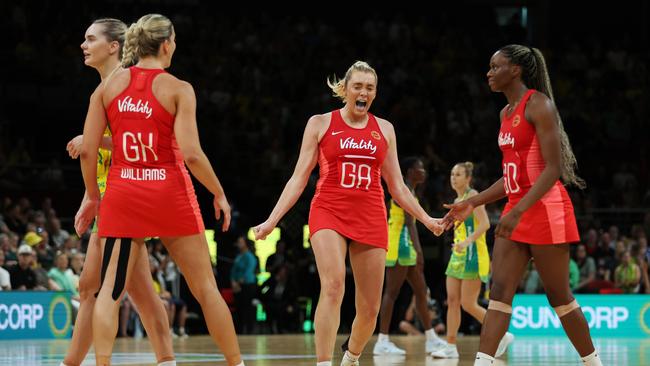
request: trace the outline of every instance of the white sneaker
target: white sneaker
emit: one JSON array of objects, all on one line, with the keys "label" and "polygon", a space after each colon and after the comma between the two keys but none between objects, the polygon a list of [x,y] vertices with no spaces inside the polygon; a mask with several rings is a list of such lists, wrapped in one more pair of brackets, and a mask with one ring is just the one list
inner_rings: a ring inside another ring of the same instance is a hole
[{"label": "white sneaker", "polygon": [[447,345],[447,342],[440,338],[435,338],[433,339],[427,339],[425,343],[425,350],[427,354],[429,354],[437,350],[442,348]]},{"label": "white sneaker", "polygon": [[389,341],[378,341],[375,345],[373,351],[373,355],[404,355],[406,354],[405,350],[399,348],[393,343]]},{"label": "white sneaker", "polygon": [[435,351],[431,353],[431,356],[435,358],[455,359],[459,358],[459,356],[456,345],[454,344],[446,344],[446,345]]},{"label": "white sneaker", "polygon": [[514,339],[515,338],[513,334],[509,332],[506,332],[499,344],[496,352],[494,357],[497,358],[504,354],[506,351],[508,346]]}]

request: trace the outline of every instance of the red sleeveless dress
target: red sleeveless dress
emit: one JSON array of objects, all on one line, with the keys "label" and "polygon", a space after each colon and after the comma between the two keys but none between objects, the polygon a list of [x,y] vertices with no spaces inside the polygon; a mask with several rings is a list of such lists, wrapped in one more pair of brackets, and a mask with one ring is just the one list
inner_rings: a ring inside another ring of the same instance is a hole
[{"label": "red sleeveless dress", "polygon": [[338,109],[331,113],[330,126],[319,143],[319,170],[320,176],[310,209],[309,226],[311,235],[322,229],[331,229],[345,237],[357,242],[386,249],[388,244],[388,230],[383,188],[381,184],[381,168],[388,149],[388,144],[382,133],[375,117],[369,113],[367,126],[362,129],[355,129],[346,124]]},{"label": "red sleeveless dress", "polygon": [[[498,139],[499,146],[503,154],[502,164],[505,190],[508,197],[508,201],[502,214],[507,214],[531,188],[545,167],[545,163],[541,151],[534,126],[525,119],[525,108],[529,99],[535,90],[530,89],[524,95],[512,115],[505,114],[502,121]],[[510,239],[514,241],[530,244],[555,244],[576,242],[580,240],[578,232],[572,203],[568,194],[562,183],[558,180],[544,196],[522,214],[520,221],[512,233]]]},{"label": "red sleeveless dress", "polygon": [[112,133],[113,159],[108,176],[106,192],[100,204],[99,236],[104,237],[125,237],[136,238],[156,236],[184,236],[202,232],[204,227],[193,186],[174,136],[174,126],[175,116],[166,111],[153,95],[152,84],[155,77],[165,71],[161,69],[144,69],[133,66],[129,69],[131,78],[129,86],[110,103],[107,109],[108,119]]}]

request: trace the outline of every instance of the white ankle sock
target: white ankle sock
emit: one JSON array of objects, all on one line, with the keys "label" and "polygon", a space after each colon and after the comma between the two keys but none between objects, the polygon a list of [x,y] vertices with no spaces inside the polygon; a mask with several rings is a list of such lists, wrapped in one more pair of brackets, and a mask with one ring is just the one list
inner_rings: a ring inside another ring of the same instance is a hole
[{"label": "white ankle sock", "polygon": [[495,358],[481,352],[477,352],[475,361],[474,366],[488,366],[493,365]]},{"label": "white ankle sock", "polygon": [[389,341],[389,335],[387,334],[379,333],[378,338],[378,342],[385,342]]},{"label": "white ankle sock", "polygon": [[316,366],[332,366],[331,360],[329,361],[325,361],[317,362]]},{"label": "white ankle sock", "polygon": [[166,361],[159,363],[158,362],[158,366],[177,366],[177,364],[175,360],[169,360],[171,361]]},{"label": "white ankle sock", "polygon": [[235,365],[238,366],[245,366],[243,359],[239,364]]},{"label": "white ankle sock", "polygon": [[354,362],[358,360],[360,356],[361,355],[353,355],[350,351],[346,351],[344,355],[344,358],[346,358],[350,361]]},{"label": "white ankle sock", "polygon": [[430,329],[425,331],[426,339],[429,340],[437,339],[439,338],[435,332],[433,328]]},{"label": "white ankle sock", "polygon": [[581,358],[583,365],[588,366],[602,366],[602,363],[600,358],[598,355],[596,350],[587,356]]}]

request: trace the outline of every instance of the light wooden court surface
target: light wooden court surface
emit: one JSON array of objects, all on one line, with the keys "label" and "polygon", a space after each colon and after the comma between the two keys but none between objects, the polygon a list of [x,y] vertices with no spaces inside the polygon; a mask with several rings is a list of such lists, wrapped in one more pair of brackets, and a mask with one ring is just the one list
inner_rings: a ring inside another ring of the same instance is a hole
[{"label": "light wooden court surface", "polygon": [[[257,336],[240,336],[239,339],[246,366],[295,366],[300,365],[315,366],[315,353],[312,335],[259,335]],[[401,358],[372,356],[372,350],[376,337],[372,337],[360,362],[360,366],[391,366],[398,365],[421,366],[473,366],[473,358],[478,348],[478,336],[459,337],[460,360],[435,360],[424,353],[424,336],[391,336],[391,340],[408,352],[407,356]],[[579,358],[566,337],[518,337],[508,350],[507,356],[494,365],[536,366],[541,365],[581,365]],[[68,345],[69,340],[33,341],[0,341],[0,366],[58,366]],[[629,366],[650,365],[650,339],[612,339],[596,339],[604,365]],[[179,366],[227,365],[223,358],[208,336],[193,336],[186,339],[173,340]],[[113,355],[113,365],[155,365],[155,360],[147,339],[119,338],[116,343]],[[338,366],[341,358],[340,345],[346,336],[338,336],[333,366]],[[94,365],[94,358],[92,352],[86,359],[83,365]]]}]

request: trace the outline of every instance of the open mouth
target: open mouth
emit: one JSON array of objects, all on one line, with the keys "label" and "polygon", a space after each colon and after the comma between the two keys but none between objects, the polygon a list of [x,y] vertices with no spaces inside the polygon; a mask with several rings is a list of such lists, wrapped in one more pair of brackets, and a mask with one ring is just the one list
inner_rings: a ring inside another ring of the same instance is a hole
[{"label": "open mouth", "polygon": [[355,107],[358,109],[365,109],[367,102],[365,101],[361,101],[359,100],[355,102]]}]

